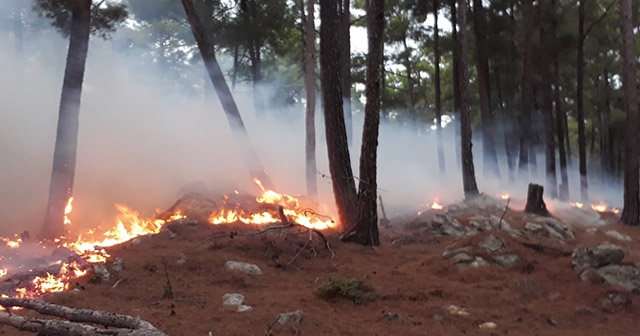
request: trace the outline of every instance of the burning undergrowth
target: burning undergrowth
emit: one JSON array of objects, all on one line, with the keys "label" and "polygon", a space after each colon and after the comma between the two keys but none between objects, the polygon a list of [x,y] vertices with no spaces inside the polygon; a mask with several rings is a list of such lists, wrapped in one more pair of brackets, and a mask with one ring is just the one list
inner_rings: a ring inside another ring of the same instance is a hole
[{"label": "burning undergrowth", "polygon": [[[255,181],[262,191],[259,196],[237,191],[221,196],[193,193],[183,196],[168,209],[158,214],[153,218],[146,218],[124,205],[115,205],[119,213],[112,228],[98,228],[82,233],[61,237],[54,242],[43,242],[32,239],[26,231],[14,239],[0,238],[0,294],[4,297],[33,298],[47,293],[65,291],[74,280],[94,271],[94,266],[105,263],[110,256],[106,249],[141,236],[156,234],[171,223],[185,221],[202,225],[228,225],[234,228],[233,232],[237,235],[239,227],[251,232],[294,227],[300,232],[317,233],[328,243],[320,231],[335,229],[337,224],[329,217],[315,212],[311,201],[265,189],[259,181]],[[70,198],[65,215],[65,225],[71,225],[70,217],[72,208]]]}]

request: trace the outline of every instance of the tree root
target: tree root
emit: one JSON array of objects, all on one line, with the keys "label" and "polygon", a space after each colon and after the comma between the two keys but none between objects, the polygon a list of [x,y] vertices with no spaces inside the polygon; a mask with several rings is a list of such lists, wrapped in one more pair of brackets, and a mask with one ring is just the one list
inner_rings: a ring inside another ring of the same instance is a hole
[{"label": "tree root", "polygon": [[[22,331],[36,332],[40,335],[64,335],[77,336],[86,335],[90,336],[99,335],[134,336],[142,335],[153,336],[166,336],[166,334],[160,331],[148,322],[143,320],[138,317],[88,309],[74,308],[48,303],[42,300],[21,298],[0,298],[0,305],[6,308],[8,312],[0,312],[0,324],[8,325]],[[36,318],[29,318],[9,312],[10,307],[20,307],[33,310],[44,315],[60,317],[67,320],[52,320]],[[105,328],[84,324],[86,323],[101,325]]]}]

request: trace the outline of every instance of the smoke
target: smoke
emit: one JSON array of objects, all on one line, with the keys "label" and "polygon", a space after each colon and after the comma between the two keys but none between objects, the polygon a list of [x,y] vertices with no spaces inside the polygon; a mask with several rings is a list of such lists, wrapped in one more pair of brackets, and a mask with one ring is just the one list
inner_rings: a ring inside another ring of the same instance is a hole
[{"label": "smoke", "polygon": [[[204,67],[194,70],[199,76],[191,90],[167,81],[158,80],[166,69],[140,66],[141,50],[115,48],[113,42],[93,39],[90,46],[82,98],[74,195],[73,226],[80,228],[91,228],[102,224],[111,225],[115,213],[114,204],[121,203],[152,217],[156,209],[165,209],[186,191],[205,188],[211,192],[228,193],[235,189],[257,192],[235,144],[226,118],[217,99],[206,100],[202,91]],[[47,197],[67,41],[53,32],[31,33],[22,54],[9,47],[0,49],[0,72],[5,77],[0,83],[1,113],[0,135],[0,235],[8,235],[25,229],[37,232],[42,224]],[[446,163],[446,174],[439,173],[435,132],[427,125],[418,129],[383,120],[380,131],[378,162],[378,187],[389,216],[422,210],[437,198],[441,204],[462,200],[462,177],[456,162],[453,122],[443,131]],[[281,107],[268,113],[267,119],[255,118],[250,85],[235,89],[234,95],[253,143],[279,191],[291,194],[305,194],[305,155],[304,104],[293,105],[285,114]],[[529,182],[544,183],[543,156],[539,160],[537,177],[519,178],[514,182],[508,182],[502,144],[497,146],[503,179],[499,180],[483,178],[480,136],[476,130],[474,137],[475,168],[480,190],[492,196],[507,192],[514,196],[512,205],[523,199]],[[334,209],[321,114],[319,109],[316,123],[318,179],[321,205],[319,211],[333,215]],[[357,175],[363,120],[362,112],[354,108],[354,141],[351,151],[353,167]],[[599,188],[592,180],[592,194],[621,207],[621,195],[614,189]],[[570,174],[571,195],[577,195],[578,177]],[[0,34],[0,45],[12,46],[11,36]],[[277,90],[266,86],[265,92]]]}]

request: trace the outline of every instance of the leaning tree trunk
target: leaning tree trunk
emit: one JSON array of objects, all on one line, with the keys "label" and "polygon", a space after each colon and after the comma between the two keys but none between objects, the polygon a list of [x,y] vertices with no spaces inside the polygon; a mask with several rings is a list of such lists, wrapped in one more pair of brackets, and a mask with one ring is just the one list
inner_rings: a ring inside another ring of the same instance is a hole
[{"label": "leaning tree trunk", "polygon": [[[313,198],[317,198],[316,157],[315,111],[316,99],[316,88],[315,67],[316,59],[315,40],[316,36],[315,25],[315,0],[307,0],[307,14],[304,22],[305,44],[305,54],[304,58],[305,74],[306,103],[305,126],[306,135],[305,140],[305,154],[307,194]],[[304,16],[304,5],[301,9]]]},{"label": "leaning tree trunk", "polygon": [[375,246],[380,245],[378,229],[377,198],[377,154],[380,114],[380,98],[382,69],[384,22],[384,0],[368,0],[367,5],[367,12],[366,17],[368,36],[367,72],[366,79],[366,101],[360,161],[360,169],[358,195],[359,214],[357,223],[353,230],[351,235],[346,235],[345,239],[365,245]]},{"label": "leaning tree trunk", "polygon": [[53,239],[65,234],[64,221],[64,214],[67,203],[73,194],[77,149],[81,95],[90,35],[91,0],[78,0],[73,4],[70,31],[70,39],[61,96],[52,171],[50,183],[48,203],[42,233],[42,238]]},{"label": "leaning tree trunk", "polygon": [[626,113],[625,140],[624,196],[624,207],[621,219],[622,222],[629,225],[639,225],[640,204],[639,191],[639,171],[640,167],[638,141],[638,115],[636,73],[636,68],[637,64],[635,52],[635,45],[632,20],[633,16],[631,0],[620,0],[621,25],[622,37],[622,57],[623,65],[622,78],[624,94],[624,109]]},{"label": "leaning tree trunk", "polygon": [[435,72],[434,76],[435,86],[435,105],[436,127],[437,145],[439,169],[441,175],[445,175],[445,163],[442,128],[442,113],[441,90],[440,65],[440,53],[439,30],[438,24],[439,4],[439,0],[433,0],[434,20],[434,64]]},{"label": "leaning tree trunk", "polygon": [[321,20],[320,35],[320,59],[324,114],[325,118],[325,135],[327,143],[329,166],[336,206],[341,228],[347,228],[356,224],[358,212],[357,205],[357,195],[350,158],[343,108],[343,101],[341,75],[341,45],[340,40],[341,36],[335,33],[335,28],[340,25],[338,0],[323,0],[320,4],[320,16]]},{"label": "leaning tree trunk", "polygon": [[210,77],[212,83],[216,91],[226,115],[232,131],[238,144],[250,174],[261,181],[266,188],[273,189],[274,187],[273,183],[267,174],[261,161],[251,142],[238,108],[226,82],[223,74],[215,56],[214,47],[210,40],[205,37],[202,27],[193,3],[191,0],[182,0],[182,3],[200,52]]},{"label": "leaning tree trunk", "polygon": [[457,20],[459,25],[458,37],[458,50],[460,51],[458,75],[457,79],[460,89],[460,104],[461,146],[462,176],[465,199],[473,198],[479,195],[478,189],[475,176],[472,148],[472,135],[468,105],[468,86],[466,64],[467,47],[466,44],[466,13],[467,11],[466,0],[458,0],[458,16]]},{"label": "leaning tree trunk", "polygon": [[584,49],[585,35],[584,31],[585,11],[585,4],[586,0],[579,0],[578,33],[577,69],[577,110],[578,138],[579,167],[580,183],[580,190],[581,200],[584,202],[588,200],[588,186],[586,160],[586,138],[585,133],[584,110]]}]

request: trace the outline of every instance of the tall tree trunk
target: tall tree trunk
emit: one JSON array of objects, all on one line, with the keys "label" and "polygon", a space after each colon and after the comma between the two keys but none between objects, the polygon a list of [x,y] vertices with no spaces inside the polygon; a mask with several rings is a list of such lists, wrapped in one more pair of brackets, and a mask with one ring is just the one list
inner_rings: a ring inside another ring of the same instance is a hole
[{"label": "tall tree trunk", "polygon": [[418,118],[416,109],[417,101],[414,87],[413,70],[413,65],[411,57],[410,49],[407,43],[406,35],[403,41],[404,53],[404,58],[403,62],[406,70],[407,86],[407,90],[409,97],[409,103],[410,125],[413,127],[417,127]]},{"label": "tall tree trunk", "polygon": [[[247,49],[249,53],[249,57],[251,62],[252,86],[253,90],[253,103],[256,116],[260,118],[266,116],[264,96],[262,88],[262,82],[263,78],[262,73],[261,42],[255,35],[250,34]],[[258,10],[256,0],[241,0],[240,8],[245,11],[245,17],[249,25],[255,25],[256,23]]]},{"label": "tall tree trunk", "polygon": [[458,36],[458,30],[457,26],[458,18],[456,4],[458,0],[451,0],[451,16],[453,47],[453,91],[454,99],[453,103],[454,109],[454,130],[455,139],[454,139],[456,155],[456,161],[458,168],[461,168],[461,161],[462,153],[460,140],[461,136],[460,131],[461,127],[460,123],[461,93],[460,84],[458,80],[460,75],[460,54]]},{"label": "tall tree trunk", "polygon": [[483,155],[483,175],[500,179],[500,174],[498,165],[495,145],[492,128],[494,127],[493,122],[492,108],[490,92],[490,83],[489,62],[486,49],[487,44],[486,39],[486,15],[482,4],[482,0],[473,0],[473,11],[474,32],[476,40],[476,66],[478,77],[478,85],[480,100],[482,141]]},{"label": "tall tree trunk", "polygon": [[[496,89],[501,114],[503,118],[500,128],[500,132],[503,136],[503,141],[507,165],[509,183],[513,183],[515,180],[514,151],[513,142],[513,134],[512,127],[514,127],[511,114],[513,110],[512,103],[514,102],[511,99],[508,104],[503,97],[500,73],[500,69],[496,62],[493,71],[495,75]],[[513,73],[508,71],[505,73]]]},{"label": "tall tree trunk", "polygon": [[473,198],[479,195],[475,174],[472,147],[472,135],[468,105],[468,79],[466,67],[466,57],[467,53],[466,38],[466,15],[467,9],[466,0],[458,0],[458,16],[457,20],[459,25],[458,40],[460,54],[459,71],[459,76],[457,80],[459,84],[461,97],[460,104],[461,143],[462,157],[461,156],[462,166],[463,187],[465,199]]},{"label": "tall tree trunk", "polygon": [[520,176],[525,177],[534,167],[529,167],[532,155],[529,153],[533,151],[531,144],[534,135],[531,131],[532,126],[533,94],[533,81],[532,36],[534,25],[533,9],[532,0],[523,0],[524,31],[523,50],[523,66],[522,89],[522,110],[520,118],[520,141],[519,168]]},{"label": "tall tree trunk", "polygon": [[633,31],[633,21],[632,0],[620,0],[621,25],[622,37],[622,60],[623,64],[622,75],[622,79],[624,95],[624,109],[626,113],[625,138],[625,158],[624,181],[624,207],[621,219],[622,222],[628,225],[640,225],[640,218],[639,171],[640,167],[638,141],[640,140],[638,134],[638,113],[636,73],[637,62],[636,58],[635,39]]},{"label": "tall tree trunk", "polygon": [[612,179],[617,175],[615,172],[615,149],[612,129],[611,128],[611,96],[610,77],[608,69],[605,67],[603,75],[605,88],[605,110],[603,114],[603,144],[601,151],[604,155],[603,169],[605,170],[605,178]]},{"label": "tall tree trunk", "polygon": [[551,35],[549,31],[551,27],[550,21],[552,20],[553,7],[550,6],[550,0],[539,0],[540,18],[541,22],[539,35],[540,39],[540,62],[542,82],[542,93],[543,99],[542,110],[545,126],[545,155],[546,189],[552,198],[558,198],[558,192],[556,172],[555,141],[553,123],[553,107],[552,78],[550,69],[551,63],[551,51],[553,47],[551,40]]},{"label": "tall tree trunk", "polygon": [[579,0],[579,4],[578,9],[579,13],[578,18],[578,39],[577,62],[577,112],[578,134],[579,169],[580,181],[580,189],[581,201],[586,202],[588,199],[588,186],[586,160],[586,138],[585,133],[584,110],[584,50],[585,34],[584,30],[585,12],[585,6],[586,0]]},{"label": "tall tree trunk", "polygon": [[[239,46],[235,45],[233,49],[233,65],[231,82],[232,86],[232,90],[236,91],[235,90],[237,82],[237,78],[239,65]],[[208,76],[208,72],[207,75],[207,80],[209,80]]]},{"label": "tall tree trunk", "polygon": [[321,20],[320,33],[320,57],[323,103],[325,122],[325,133],[327,144],[329,166],[336,206],[340,224],[344,229],[356,225],[358,213],[356,188],[351,165],[343,108],[343,100],[341,74],[341,48],[344,44],[340,42],[342,36],[335,33],[335,29],[340,23],[340,9],[338,0],[323,0],[320,4],[320,16]]},{"label": "tall tree trunk", "polygon": [[[305,44],[305,56],[304,60],[305,66],[306,109],[305,117],[306,121],[305,153],[307,194],[314,199],[317,197],[316,158],[315,110],[316,91],[315,66],[316,60],[315,40],[316,36],[315,27],[315,0],[306,0],[307,14],[304,22]],[[302,12],[304,16],[304,6],[301,6]]]},{"label": "tall tree trunk", "polygon": [[339,6],[341,6],[340,21],[338,26],[341,33],[341,41],[342,45],[341,52],[341,77],[343,100],[345,120],[345,124],[347,132],[347,139],[350,145],[352,144],[353,136],[353,121],[351,99],[351,53],[350,49],[351,45],[350,29],[351,25],[350,8],[350,0],[339,0]]},{"label": "tall tree trunk", "polygon": [[260,180],[267,189],[274,189],[273,183],[267,174],[261,161],[251,142],[240,113],[215,56],[214,47],[213,43],[204,35],[201,23],[193,4],[192,0],[181,0],[193,34],[212,83],[223,108],[231,129],[247,167],[251,176]]},{"label": "tall tree trunk", "polygon": [[41,235],[46,239],[54,239],[65,234],[64,222],[65,210],[68,201],[73,195],[77,149],[81,96],[90,36],[91,6],[91,0],[78,0],[73,4],[70,28],[69,43],[59,109],[59,115],[51,176],[47,209]]},{"label": "tall tree trunk", "polygon": [[435,74],[434,78],[435,82],[435,107],[436,127],[437,145],[438,155],[439,171],[441,175],[445,175],[445,161],[443,144],[442,123],[442,114],[441,91],[440,64],[441,55],[440,54],[439,29],[438,25],[439,5],[439,0],[433,0],[432,4],[434,12],[434,60]]},{"label": "tall tree trunk", "polygon": [[376,246],[380,244],[378,229],[377,198],[377,153],[380,113],[380,99],[383,53],[384,11],[384,0],[366,0],[367,12],[366,17],[368,37],[367,71],[366,80],[366,95],[365,116],[362,139],[358,193],[359,214],[357,223],[352,236],[345,236],[345,239],[357,242],[364,245]]},{"label": "tall tree trunk", "polygon": [[555,89],[554,91],[555,111],[558,145],[559,158],[560,168],[561,182],[559,186],[559,199],[565,201],[569,199],[569,187],[567,167],[567,154],[565,148],[566,141],[565,140],[565,125],[566,115],[562,110],[562,106],[560,90],[560,79],[559,72],[560,68],[557,54],[556,52],[554,63],[554,71]]}]

